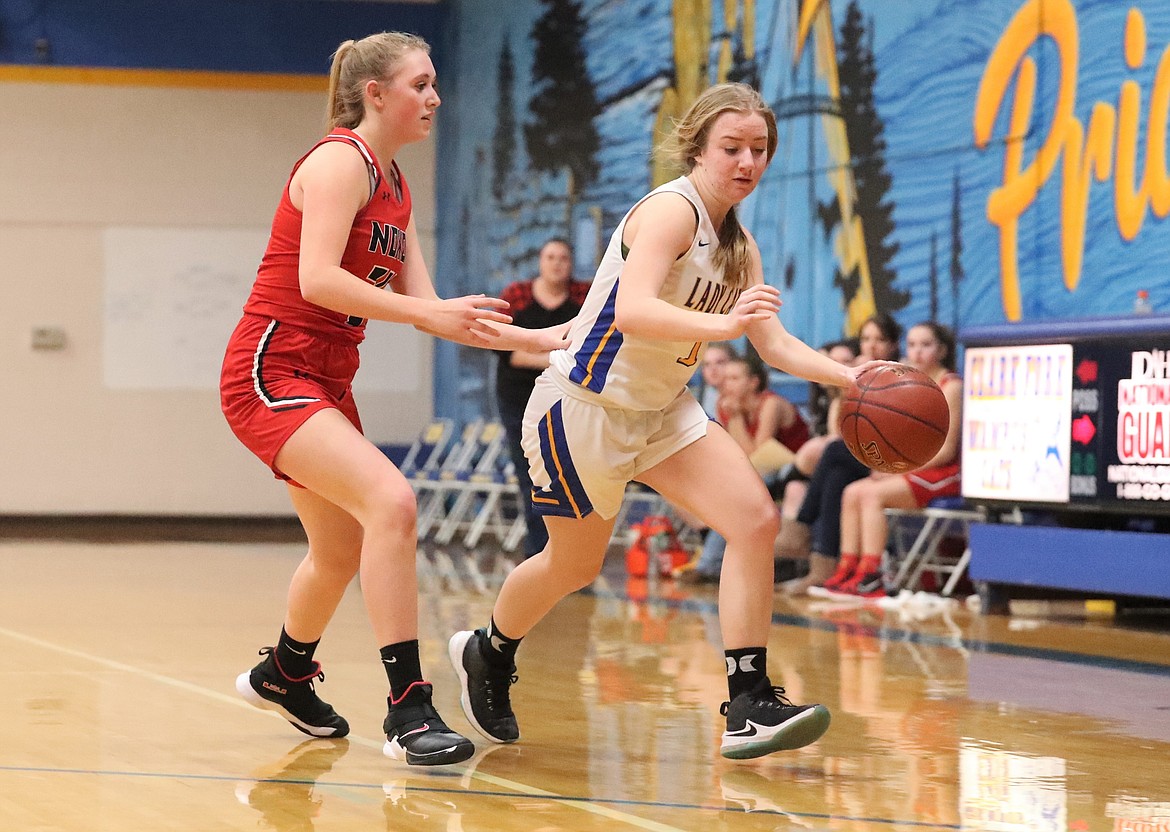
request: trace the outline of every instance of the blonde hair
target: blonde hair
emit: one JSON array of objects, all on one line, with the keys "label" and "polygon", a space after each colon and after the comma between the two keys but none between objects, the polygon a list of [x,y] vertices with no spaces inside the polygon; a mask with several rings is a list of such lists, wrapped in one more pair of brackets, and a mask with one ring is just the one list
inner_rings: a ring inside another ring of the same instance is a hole
[{"label": "blonde hair", "polygon": [[[674,122],[673,130],[662,142],[657,150],[660,156],[688,174],[695,167],[695,160],[705,149],[711,130],[717,118],[724,113],[758,114],[763,117],[767,130],[767,160],[771,161],[778,144],[778,133],[774,113],[755,89],[744,83],[724,83],[710,87],[696,99],[683,115]],[[728,212],[718,232],[719,244],[714,254],[714,264],[723,268],[726,282],[734,287],[741,287],[747,284],[751,271],[751,258],[746,236],[733,206]]]},{"label": "blonde hair", "polygon": [[368,36],[360,40],[348,40],[339,45],[333,56],[329,79],[326,119],[328,129],[343,127],[353,129],[360,123],[364,115],[364,89],[367,81],[392,77],[403,57],[409,52],[417,49],[429,54],[430,46],[424,39],[412,34],[400,32],[383,32]]}]

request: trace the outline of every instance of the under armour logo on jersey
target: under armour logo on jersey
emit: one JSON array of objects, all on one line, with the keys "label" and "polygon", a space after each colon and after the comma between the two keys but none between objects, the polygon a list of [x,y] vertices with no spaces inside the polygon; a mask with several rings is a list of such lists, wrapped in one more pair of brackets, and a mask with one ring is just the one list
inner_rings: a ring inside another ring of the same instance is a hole
[{"label": "under armour logo on jersey", "polygon": [[[751,654],[740,657],[738,664],[738,670],[741,672],[754,672],[756,669],[751,665],[758,654]],[[733,675],[737,669],[736,659],[729,656],[725,658],[727,666],[727,676]]]}]

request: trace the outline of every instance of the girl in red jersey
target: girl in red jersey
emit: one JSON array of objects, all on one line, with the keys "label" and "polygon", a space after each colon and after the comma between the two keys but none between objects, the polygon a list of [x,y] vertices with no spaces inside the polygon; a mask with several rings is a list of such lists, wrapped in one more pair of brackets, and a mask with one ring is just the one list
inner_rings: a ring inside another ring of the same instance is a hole
[{"label": "girl in red jersey", "polygon": [[956,372],[956,345],[954,336],[948,328],[932,321],[914,325],[908,332],[906,354],[907,362],[932,378],[942,390],[949,406],[950,420],[947,436],[937,454],[921,468],[906,474],[885,474],[876,472],[847,486],[843,492],[841,518],[841,563],[853,563],[853,573],[842,583],[838,593],[866,597],[880,597],[886,594],[880,570],[881,555],[888,542],[889,529],[885,508],[924,508],[935,498],[959,496],[960,490],[960,449],[962,398],[962,379]]},{"label": "girl in red jersey", "polygon": [[410,191],[393,157],[403,146],[427,139],[439,101],[428,44],[414,35],[390,32],[343,43],[334,54],[329,83],[329,134],[296,163],[282,194],[255,285],[227,349],[221,377],[221,406],[235,435],[289,485],[290,498],[308,537],[309,551],[292,578],[280,641],[259,651],[266,658],[236,680],[237,691],[253,705],[280,713],[302,732],[318,737],[342,737],[349,724],[315,693],[314,682],[325,678],[313,653],[348,584],[360,570],[363,595],[389,681],[385,754],[418,765],[454,763],[470,758],[474,745],[445,725],[431,704],[431,687],[422,677],[417,636],[417,581],[415,571],[415,497],[407,480],[377,447],[364,438],[351,389],[367,319],[410,324],[420,330],[461,344],[511,350],[549,350],[565,347],[564,327],[532,331],[510,326],[504,301],[479,295],[443,300],[437,296],[425,263],[412,215]]}]

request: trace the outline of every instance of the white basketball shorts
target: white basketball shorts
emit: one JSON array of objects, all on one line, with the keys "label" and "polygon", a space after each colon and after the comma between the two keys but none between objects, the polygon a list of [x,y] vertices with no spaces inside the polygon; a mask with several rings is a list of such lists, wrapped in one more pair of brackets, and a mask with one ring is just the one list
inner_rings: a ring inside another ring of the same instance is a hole
[{"label": "white basketball shorts", "polygon": [[532,502],[538,512],[545,515],[582,518],[595,511],[604,519],[614,518],[621,507],[626,485],[644,472],[706,435],[709,418],[688,390],[684,390],[663,411],[639,411],[601,406],[566,393],[543,374],[537,381],[523,418],[522,443],[529,465],[533,485]]}]

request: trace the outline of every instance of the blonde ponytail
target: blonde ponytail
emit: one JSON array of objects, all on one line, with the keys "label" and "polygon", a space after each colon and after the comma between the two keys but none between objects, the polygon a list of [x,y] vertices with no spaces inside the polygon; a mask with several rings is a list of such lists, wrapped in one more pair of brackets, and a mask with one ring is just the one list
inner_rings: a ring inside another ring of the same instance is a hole
[{"label": "blonde ponytail", "polygon": [[331,130],[337,127],[354,128],[360,123],[364,115],[364,87],[369,80],[382,80],[392,77],[403,57],[409,52],[417,49],[429,54],[431,48],[424,39],[412,34],[400,32],[381,32],[356,41],[348,40],[339,45],[332,58],[329,81],[326,115],[327,129]]}]

